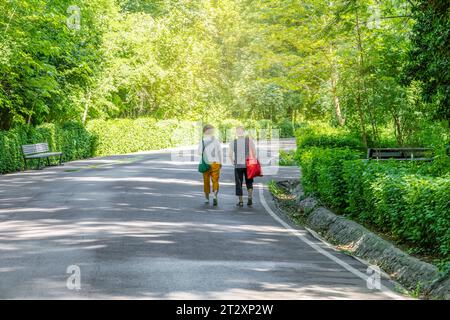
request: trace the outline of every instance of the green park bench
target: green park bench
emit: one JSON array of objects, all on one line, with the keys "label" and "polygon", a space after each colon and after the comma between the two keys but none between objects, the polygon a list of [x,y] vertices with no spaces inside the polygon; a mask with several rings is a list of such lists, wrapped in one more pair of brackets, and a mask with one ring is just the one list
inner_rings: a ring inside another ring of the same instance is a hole
[{"label": "green park bench", "polygon": [[27,169],[27,160],[38,159],[38,169],[42,169],[41,166],[41,159],[47,159],[47,165],[50,166],[50,157],[59,157],[59,164],[62,165],[63,152],[50,152],[49,149],[48,143],[38,143],[40,144],[22,145],[22,151],[25,164],[25,169]]}]

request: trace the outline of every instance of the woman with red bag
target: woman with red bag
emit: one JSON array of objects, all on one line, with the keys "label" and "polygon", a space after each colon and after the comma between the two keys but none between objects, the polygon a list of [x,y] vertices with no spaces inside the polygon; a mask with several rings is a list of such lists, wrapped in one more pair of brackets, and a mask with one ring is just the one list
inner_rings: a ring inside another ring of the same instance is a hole
[{"label": "woman with red bag", "polygon": [[[246,186],[248,193],[248,197],[247,206],[253,206],[253,177],[262,175],[261,174],[259,163],[256,158],[256,148],[252,139],[245,136],[245,128],[241,126],[236,128],[236,139],[231,142],[229,146],[229,158],[234,165],[234,169],[236,190],[236,194],[239,198],[238,207],[243,207],[243,190],[242,186],[245,177]],[[259,174],[257,169],[259,165]]]}]

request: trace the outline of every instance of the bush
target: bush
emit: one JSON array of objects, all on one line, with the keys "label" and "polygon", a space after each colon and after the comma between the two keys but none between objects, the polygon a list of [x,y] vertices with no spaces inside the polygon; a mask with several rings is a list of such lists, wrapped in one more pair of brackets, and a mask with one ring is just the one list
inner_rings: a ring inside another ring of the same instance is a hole
[{"label": "bush", "polygon": [[[88,123],[87,127],[88,131],[95,135],[97,139],[95,154],[100,155],[122,154],[148,150],[155,150],[184,145],[195,144],[199,139],[201,134],[201,130],[196,122],[172,120],[163,120],[158,121],[152,118],[127,119],[93,120]],[[234,133],[233,129],[239,126],[244,125],[249,132],[255,137],[262,138],[272,138],[271,130],[275,127],[271,120],[246,120],[242,121],[233,119],[225,119],[212,124],[218,129],[217,133],[220,139],[224,142],[231,141],[234,137]]]},{"label": "bush", "polygon": [[276,126],[279,130],[279,134],[280,138],[286,138],[295,137],[295,133],[297,129],[302,128],[302,124],[296,123],[293,124],[291,120],[287,119],[285,119],[277,124]]},{"label": "bush", "polygon": [[258,123],[259,128],[258,137],[260,139],[271,139],[272,137],[272,131],[274,128],[273,122],[270,120],[259,120]]},{"label": "bush", "polygon": [[[435,143],[435,156],[433,162],[395,161],[364,161],[352,159],[363,148],[359,141],[344,130],[319,123],[313,123],[296,131],[298,148],[296,156],[302,168],[302,183],[306,193],[315,194],[327,205],[341,213],[345,213],[368,226],[389,234],[400,242],[410,244],[416,251],[448,257],[450,249],[450,159],[446,142]],[[383,144],[390,143],[386,138]]]},{"label": "bush", "polygon": [[287,151],[281,150],[279,152],[279,165],[282,166],[295,166],[298,164],[295,157],[295,151],[291,150]]},{"label": "bush", "polygon": [[322,123],[313,123],[296,130],[297,146],[300,153],[306,148],[312,147],[333,148],[347,148],[357,150],[365,150],[359,138],[351,135],[347,130],[339,128],[335,128]]},{"label": "bush", "polygon": [[227,119],[220,121],[220,122],[218,126],[220,138],[222,142],[224,142],[231,141],[234,137],[234,129],[239,126],[242,126],[243,124],[241,121],[233,119]]},{"label": "bush", "polygon": [[166,148],[192,144],[197,142],[199,138],[199,131],[195,123],[187,121],[167,120],[160,121],[150,118],[140,118],[136,119],[91,120],[87,126],[88,131],[96,135],[98,140],[95,152],[96,155],[106,155],[130,153],[134,152],[150,150],[157,150]]},{"label": "bush", "polygon": [[344,181],[342,177],[343,171],[343,162],[347,160],[354,160],[360,158],[360,153],[356,151],[348,149],[331,149],[311,148],[304,151],[301,155],[299,161],[302,171],[302,182],[305,192],[317,194],[324,203],[333,208],[345,208],[346,197]]},{"label": "bush", "polygon": [[346,212],[361,222],[372,225],[378,229],[391,234],[399,241],[415,245],[419,251],[434,253],[444,256],[448,255],[450,248],[450,221],[449,217],[450,197],[450,174],[440,177],[427,176],[421,175],[406,167],[401,167],[395,163],[385,162],[381,164],[377,162],[347,161],[343,165],[343,173],[344,184],[347,188],[346,194],[347,202]]},{"label": "bush", "polygon": [[25,126],[20,126],[8,131],[4,131],[0,132],[0,173],[15,172],[25,167],[21,150],[21,146],[27,144],[32,144],[44,142],[48,142],[50,150],[55,151],[60,151],[64,152],[63,161],[69,161],[77,159],[89,157],[93,154],[94,137],[89,133],[85,129],[81,124],[74,122],[69,122],[62,125],[52,124],[45,124],[37,127]]}]

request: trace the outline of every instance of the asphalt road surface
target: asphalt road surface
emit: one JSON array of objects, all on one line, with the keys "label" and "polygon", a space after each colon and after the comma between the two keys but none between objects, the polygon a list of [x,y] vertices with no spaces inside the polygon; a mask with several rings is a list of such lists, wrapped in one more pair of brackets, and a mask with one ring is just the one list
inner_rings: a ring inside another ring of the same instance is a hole
[{"label": "asphalt road surface", "polygon": [[[5,299],[241,299],[383,299],[402,298],[392,290],[396,285],[383,277],[381,290],[369,288],[367,284],[367,266],[351,257],[333,250],[301,228],[293,227],[274,207],[266,186],[268,180],[299,176],[295,167],[284,167],[275,175],[258,179],[255,191],[255,205],[251,208],[237,208],[235,204],[233,171],[231,167],[224,166],[221,178],[220,202],[217,208],[203,204],[201,177],[195,162],[175,161],[169,152],[149,153],[118,156],[71,162],[63,166],[0,176],[0,298]],[[284,141],[282,148],[292,147],[292,142]]]}]

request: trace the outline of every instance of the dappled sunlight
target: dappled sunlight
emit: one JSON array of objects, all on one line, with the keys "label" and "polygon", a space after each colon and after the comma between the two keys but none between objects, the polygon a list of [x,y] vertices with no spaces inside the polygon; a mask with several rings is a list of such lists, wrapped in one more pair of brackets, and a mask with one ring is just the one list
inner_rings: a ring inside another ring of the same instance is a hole
[{"label": "dappled sunlight", "polygon": [[67,180],[75,182],[148,182],[146,183],[154,182],[164,184],[179,184],[195,186],[202,185],[202,183],[198,181],[194,180],[182,179],[168,179],[149,177],[90,177],[68,177],[66,178],[62,178],[62,180]]},{"label": "dappled sunlight", "polygon": [[48,208],[31,208],[27,207],[29,208],[24,208],[4,209],[0,209],[0,214],[5,213],[33,213],[37,212],[54,213],[67,209],[66,207]]},{"label": "dappled sunlight", "polygon": [[[34,176],[28,174],[0,177],[0,270],[9,270],[7,281],[0,285],[0,292],[9,292],[9,297],[36,295],[29,288],[47,291],[46,297],[101,298],[115,299],[124,296],[137,299],[186,297],[208,299],[232,297],[251,298],[314,296],[329,296],[341,298],[368,294],[360,282],[347,274],[343,277],[341,267],[329,261],[309,247],[301,246],[286,229],[274,223],[259,204],[257,191],[254,208],[236,208],[232,170],[228,166],[222,169],[221,190],[218,208],[203,204],[202,180],[195,167],[165,161],[167,154],[157,161],[143,157],[135,161],[128,160],[110,167],[92,168],[87,160],[75,171],[65,171],[68,167],[50,171],[45,170]],[[64,292],[65,270],[72,263],[82,268],[84,288],[82,293]],[[327,283],[340,284],[339,280],[351,288],[331,288]],[[3,286],[14,286],[14,291],[1,291]],[[258,182],[254,189],[267,188]],[[213,268],[215,276],[205,278]],[[284,174],[289,175],[294,171],[283,169]],[[297,231],[307,236],[304,230]]]}]

